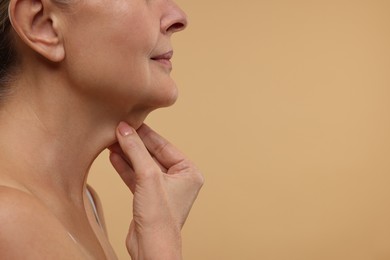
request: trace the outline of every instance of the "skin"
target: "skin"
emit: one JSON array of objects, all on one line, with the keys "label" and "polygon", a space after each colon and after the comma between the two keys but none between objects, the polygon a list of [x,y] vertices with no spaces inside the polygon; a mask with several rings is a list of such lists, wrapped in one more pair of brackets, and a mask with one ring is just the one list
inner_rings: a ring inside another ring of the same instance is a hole
[{"label": "skin", "polygon": [[[111,151],[110,159],[114,167],[133,194],[133,215],[126,243],[131,259],[181,259],[181,240],[180,231],[203,183],[203,177],[192,163],[170,143],[142,123],[146,116],[155,109],[173,104],[177,96],[177,88],[170,76],[171,67],[166,60],[155,59],[160,55],[172,50],[170,39],[173,34],[184,29],[187,23],[185,15],[171,0],[91,0],[78,1],[65,11],[48,0],[10,0],[10,17],[17,40],[17,47],[22,58],[18,73],[11,87],[12,93],[0,107],[0,191],[0,253],[6,259],[117,259],[107,238],[105,228],[98,225],[86,195],[88,171],[95,158],[108,146]],[[104,222],[100,204],[96,193],[92,192],[98,205],[100,219]]]}]

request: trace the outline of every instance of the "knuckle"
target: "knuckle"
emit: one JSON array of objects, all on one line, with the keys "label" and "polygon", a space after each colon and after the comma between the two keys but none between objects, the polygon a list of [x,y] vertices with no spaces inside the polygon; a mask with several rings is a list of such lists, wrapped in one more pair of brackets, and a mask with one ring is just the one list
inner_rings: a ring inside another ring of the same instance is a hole
[{"label": "knuckle", "polygon": [[200,188],[201,187],[204,185],[205,180],[204,176],[195,165],[191,164],[190,165],[188,168],[189,168],[191,173],[193,183]]},{"label": "knuckle", "polygon": [[156,167],[148,166],[149,167],[145,167],[138,173],[139,178],[141,178],[145,180],[153,180],[158,179],[159,174],[158,173],[156,169]]},{"label": "knuckle", "polygon": [[199,172],[198,171],[194,178],[194,182],[200,187],[202,187],[203,186],[205,182],[205,178],[204,178],[203,174],[202,174]]}]

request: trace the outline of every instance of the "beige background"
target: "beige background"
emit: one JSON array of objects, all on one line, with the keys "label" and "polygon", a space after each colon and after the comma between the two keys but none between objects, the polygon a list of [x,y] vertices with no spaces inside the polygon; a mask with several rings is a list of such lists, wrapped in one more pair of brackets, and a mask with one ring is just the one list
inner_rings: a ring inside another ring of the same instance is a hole
[{"label": "beige background", "polygon": [[[190,17],[190,28],[174,37],[175,51],[174,74],[181,91],[180,99],[174,107],[157,111],[146,121],[177,145],[197,163],[206,177],[206,183],[184,230],[184,255],[186,260],[295,260],[372,260],[390,260],[390,4],[388,0],[347,1],[343,0],[249,0],[245,1],[217,0],[179,0],[180,4]],[[124,240],[130,218],[131,196],[110,166],[105,152],[92,168],[90,183],[100,192],[103,201],[111,239],[121,259],[128,259],[124,245]]]}]

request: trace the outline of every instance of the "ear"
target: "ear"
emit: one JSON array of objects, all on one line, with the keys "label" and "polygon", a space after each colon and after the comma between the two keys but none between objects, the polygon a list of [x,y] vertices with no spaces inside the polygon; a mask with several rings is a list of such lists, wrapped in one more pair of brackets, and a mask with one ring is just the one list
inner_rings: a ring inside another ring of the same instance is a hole
[{"label": "ear", "polygon": [[32,49],[43,56],[50,61],[55,62],[59,62],[63,60],[65,56],[65,52],[62,39],[56,23],[58,22],[55,15],[51,1],[45,0],[11,0],[9,8],[9,18],[14,29],[24,43]]}]

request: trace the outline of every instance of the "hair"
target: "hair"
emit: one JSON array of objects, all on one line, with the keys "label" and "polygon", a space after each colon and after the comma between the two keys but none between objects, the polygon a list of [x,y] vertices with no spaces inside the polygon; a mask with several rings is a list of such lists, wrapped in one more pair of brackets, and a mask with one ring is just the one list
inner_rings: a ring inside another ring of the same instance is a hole
[{"label": "hair", "polygon": [[8,16],[8,12],[9,0],[1,0],[0,7],[0,97],[4,96],[6,91],[6,86],[10,78],[11,68],[17,63],[17,58],[15,50],[13,46],[13,35],[11,32],[11,24],[10,20]]}]

